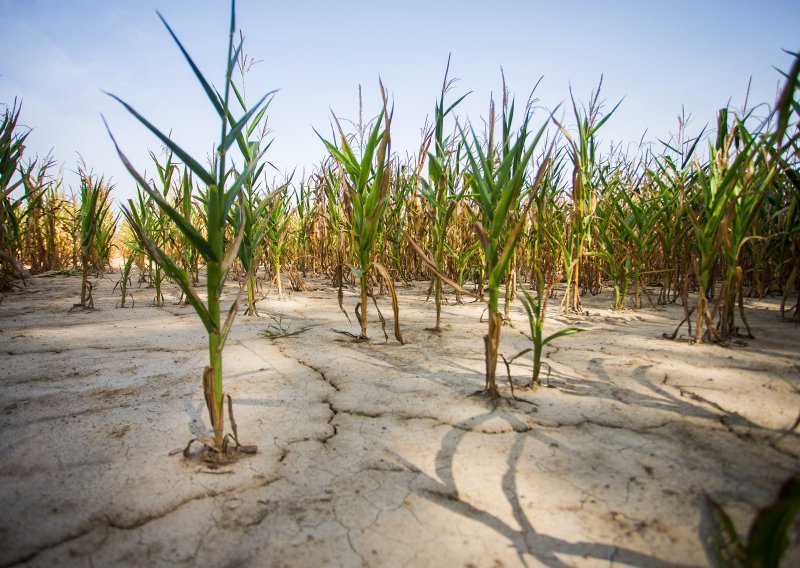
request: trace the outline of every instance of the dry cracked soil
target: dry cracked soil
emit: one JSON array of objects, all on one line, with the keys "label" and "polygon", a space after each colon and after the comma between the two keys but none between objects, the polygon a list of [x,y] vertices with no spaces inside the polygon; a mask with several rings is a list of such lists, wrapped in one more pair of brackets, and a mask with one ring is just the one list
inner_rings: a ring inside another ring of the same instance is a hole
[{"label": "dry cracked soil", "polygon": [[[800,434],[791,430],[800,410],[800,326],[781,321],[776,300],[748,300],[748,315],[757,339],[722,347],[662,339],[682,318],[681,306],[650,306],[638,311],[612,312],[608,293],[586,299],[588,314],[565,318],[551,305],[546,331],[573,324],[587,331],[548,344],[549,388],[509,391],[504,364],[498,366],[503,397],[496,409],[475,393],[484,386],[482,305],[472,303],[445,305],[442,334],[432,334],[433,305],[426,301],[426,284],[398,285],[404,344],[383,340],[379,322],[370,320],[372,342],[356,343],[346,334],[358,331],[337,308],[336,291],[324,280],[312,280],[313,290],[260,301],[261,318],[238,316],[225,351],[225,388],[232,396],[241,441],[258,445],[258,454],[217,468],[175,452],[209,429],[199,380],[207,358],[204,330],[192,311],[168,288],[166,307],[152,306],[153,289],[133,287],[133,308],[119,308],[113,273],[95,284],[95,310],[69,312],[81,289],[78,277],[50,275],[29,278],[26,286],[3,297],[0,311],[0,566],[492,566],[708,566],[712,527],[704,494],[723,504],[743,533],[758,509],[771,501],[784,479],[800,470]],[[508,357],[528,346],[525,315],[516,305],[499,350]],[[520,386],[530,379],[530,361],[521,357],[510,366],[513,379]],[[786,564],[798,566],[798,524]],[[348,311],[357,301],[354,289],[344,295]]]}]

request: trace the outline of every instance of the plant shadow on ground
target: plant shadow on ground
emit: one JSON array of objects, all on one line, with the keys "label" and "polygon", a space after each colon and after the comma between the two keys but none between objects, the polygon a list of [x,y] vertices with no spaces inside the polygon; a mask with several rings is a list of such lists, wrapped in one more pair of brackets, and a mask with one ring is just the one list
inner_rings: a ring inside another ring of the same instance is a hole
[{"label": "plant shadow on ground", "polygon": [[[637,408],[644,408],[671,413],[679,417],[687,417],[698,418],[721,424],[727,428],[737,427],[746,428],[749,432],[780,437],[786,432],[766,427],[753,422],[735,411],[727,410],[717,403],[692,391],[692,387],[687,387],[685,393],[681,387],[673,386],[681,392],[681,396],[677,396],[663,387],[669,381],[667,376],[662,377],[660,381],[651,379],[651,370],[655,365],[638,365],[631,374],[634,384],[642,388],[644,392],[627,388],[612,380],[611,375],[605,367],[605,358],[596,357],[588,360],[588,368],[596,379],[589,381],[575,378],[559,372],[554,372],[550,379],[550,385],[562,392],[569,395],[610,401]],[[599,387],[597,381],[601,383]]]},{"label": "plant shadow on ground", "polygon": [[606,559],[631,565],[657,568],[684,566],[671,561],[666,561],[638,551],[612,544],[582,541],[573,542],[538,532],[529,518],[521,501],[517,485],[517,476],[525,442],[529,437],[527,425],[505,412],[503,417],[513,429],[514,440],[506,461],[506,470],[502,477],[502,488],[519,528],[514,527],[492,512],[461,499],[453,470],[453,462],[456,450],[467,434],[476,431],[481,424],[498,416],[495,411],[472,417],[458,424],[445,435],[436,458],[435,466],[439,479],[435,478],[398,454],[388,450],[403,466],[417,475],[419,482],[412,484],[411,490],[421,497],[452,512],[480,523],[508,540],[514,548],[521,563],[528,567],[527,555],[548,566],[565,568],[571,565],[559,559],[558,554],[582,558]]},{"label": "plant shadow on ground", "polygon": [[[442,422],[450,427],[441,442],[435,460],[435,474],[431,475],[379,442],[385,451],[417,477],[410,486],[413,493],[437,506],[479,523],[509,542],[523,565],[540,562],[549,566],[570,566],[558,556],[601,559],[633,565],[657,567],[680,565],[639,550],[599,539],[571,541],[537,531],[519,492],[518,472],[523,467],[526,441],[536,440],[549,447],[555,443],[547,428],[533,430],[521,415],[529,415],[531,408],[510,400],[506,380],[500,380],[506,386],[500,412],[485,412],[455,423]],[[411,343],[401,347],[393,342],[356,343],[336,335],[339,323],[315,318],[290,317],[293,326],[314,328],[309,337],[276,337],[271,341],[299,361],[315,359],[313,352],[298,346],[328,337],[327,345],[337,345],[336,364],[331,365],[332,359],[321,366],[337,390],[349,390],[351,379],[342,367],[349,359],[358,360],[360,365],[378,370],[372,387],[389,395],[411,396],[410,390],[423,392],[423,383],[434,384],[440,396],[460,398],[484,384],[479,350],[464,357],[462,346],[452,352],[420,324],[406,326],[404,332]],[[676,422],[681,434],[689,433],[688,439],[701,438],[711,424],[721,424],[738,436],[730,427],[773,435],[777,431],[763,427],[734,412],[729,412],[713,401],[690,392],[685,398],[672,391],[676,385],[664,385],[655,365],[643,364],[627,368],[622,379],[614,380],[605,355],[613,362],[614,354],[590,350],[586,377],[564,371],[564,364],[556,364],[550,377],[551,387],[564,395],[623,405],[649,413],[639,429],[635,424],[627,426],[614,425],[613,415],[609,428],[628,428],[635,433],[647,432],[646,436],[669,437],[672,433],[659,431],[660,426]],[[512,436],[500,485],[515,522],[504,519],[495,506],[482,507],[468,501],[460,495],[453,468],[457,449],[469,433],[478,433],[485,422],[498,418],[505,420],[513,430],[504,435]],[[688,503],[700,511],[699,534],[701,542],[706,542],[710,529],[699,495],[691,496],[692,488],[687,488]],[[573,418],[602,428],[610,416],[600,408],[589,415],[573,414]],[[358,413],[371,419],[396,413],[389,407],[382,407],[374,412],[358,409]],[[716,473],[709,464],[698,464],[701,479],[711,479]],[[345,397],[336,403],[339,412],[348,413],[354,401]],[[398,377],[411,378],[416,385],[404,382],[404,390],[395,392],[394,381]],[[562,441],[560,447],[575,459],[583,459],[581,448],[566,448]],[[271,405],[260,400],[236,401],[245,405]],[[730,366],[731,361],[721,355],[712,362]],[[535,392],[523,391],[526,397],[536,401]],[[610,473],[627,475],[631,473],[623,468]],[[716,433],[725,436],[731,435],[719,426]],[[514,378],[519,382],[519,369],[515,369]],[[409,416],[435,419],[430,416]],[[460,352],[461,359],[453,359]]]}]

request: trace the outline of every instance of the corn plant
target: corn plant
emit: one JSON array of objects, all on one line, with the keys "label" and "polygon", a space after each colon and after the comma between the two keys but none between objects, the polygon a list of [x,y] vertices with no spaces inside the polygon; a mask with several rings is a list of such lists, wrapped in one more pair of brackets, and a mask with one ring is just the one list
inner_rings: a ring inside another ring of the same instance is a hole
[{"label": "corn plant", "polygon": [[494,122],[491,116],[487,142],[485,149],[472,129],[472,143],[467,140],[466,134],[462,132],[468,162],[470,195],[477,203],[480,213],[480,220],[474,224],[484,252],[485,270],[488,280],[488,334],[484,336],[486,375],[485,392],[493,400],[497,399],[496,369],[503,317],[498,309],[501,284],[505,281],[512,256],[524,225],[530,200],[523,209],[521,203],[525,193],[536,191],[548,166],[550,153],[543,157],[535,178],[529,182],[528,178],[531,159],[546,127],[546,123],[532,136],[528,129],[531,116],[527,111],[515,135],[512,131],[514,112],[514,102],[508,106],[503,104],[501,154],[497,156],[497,150],[494,145]]},{"label": "corn plant", "polygon": [[[138,187],[136,199],[128,199],[128,210],[134,212],[139,221],[140,226],[145,236],[157,246],[165,249],[170,242],[169,219],[162,211],[150,195],[150,191],[160,191],[152,186],[148,192]],[[149,265],[149,286],[154,287],[155,295],[153,302],[156,307],[162,307],[164,300],[162,290],[162,285],[166,276],[165,272],[161,265],[148,255],[146,249],[140,244],[132,242],[130,246],[132,253],[129,259],[133,262],[137,253],[147,258]],[[131,227],[135,233],[135,228]]]},{"label": "corn plant", "polygon": [[[784,74],[786,81],[776,106],[776,111],[778,115],[776,161],[779,165],[782,176],[787,182],[789,197],[781,214],[783,235],[780,241],[780,258],[782,267],[785,258],[789,265],[780,310],[783,319],[786,315],[786,304],[793,289],[797,294],[797,299],[793,309],[794,313],[793,320],[800,323],[800,247],[800,184],[800,171],[797,166],[800,160],[800,96],[800,53],[792,53],[794,60],[790,71]],[[790,130],[791,118],[794,117],[794,124]]]},{"label": "corn plant", "polygon": [[15,252],[18,240],[21,234],[19,220],[23,203],[24,197],[13,199],[10,194],[22,183],[22,178],[15,178],[19,164],[25,149],[24,143],[30,131],[21,133],[16,130],[22,106],[15,101],[11,109],[6,108],[0,126],[0,290],[9,290],[14,277],[22,277],[22,272],[17,260]]},{"label": "corn plant", "polygon": [[774,501],[763,508],[759,510],[749,529],[746,539],[739,535],[732,521],[721,505],[706,494],[706,502],[710,509],[713,527],[710,551],[713,564],[720,568],[779,567],[786,551],[790,545],[790,532],[794,520],[800,512],[800,476],[794,475],[785,481]]},{"label": "corn plant", "polygon": [[[402,162],[397,158],[393,160],[393,169],[387,209],[385,213],[384,229],[379,233],[375,249],[378,258],[382,259],[392,276],[408,281],[408,276],[413,272],[412,265],[415,258],[412,254],[410,259],[404,255],[404,249],[407,245],[404,235],[407,228],[418,222],[419,209],[414,207],[414,203],[419,199],[417,194],[421,180],[421,170],[424,164],[430,130],[423,129],[423,141],[418,154],[414,159],[408,158]],[[386,282],[380,282],[381,294],[386,290]]]},{"label": "corn plant", "polygon": [[[191,169],[185,166],[181,166],[180,182],[176,186],[174,206],[192,227],[197,225],[197,219],[196,205],[193,194],[194,190],[194,184]],[[198,285],[200,276],[199,253],[192,240],[183,232],[173,226],[172,237],[180,254],[180,265],[188,274],[193,285]],[[181,291],[181,301],[189,304],[188,298]]]},{"label": "corn plant", "polygon": [[231,223],[235,226],[243,225],[244,233],[238,256],[247,277],[245,282],[246,290],[247,304],[245,315],[259,316],[256,304],[256,291],[257,285],[255,273],[262,257],[266,232],[266,206],[268,202],[252,184],[245,184],[240,201],[233,207]]},{"label": "corn plant", "polygon": [[455,289],[456,303],[463,303],[463,289],[465,282],[465,275],[471,263],[481,249],[481,242],[477,240],[468,246],[457,249],[446,243],[445,245],[450,256],[455,265],[455,281],[458,286]]},{"label": "corn plant", "polygon": [[681,117],[679,131],[674,146],[665,142],[665,151],[671,151],[675,156],[666,153],[656,158],[654,168],[648,168],[649,181],[655,186],[657,203],[654,207],[656,246],[662,262],[662,284],[658,302],[663,304],[675,302],[679,293],[680,283],[686,270],[682,265],[689,254],[687,250],[687,235],[691,235],[691,224],[688,216],[686,196],[689,188],[695,184],[696,173],[692,162],[694,153],[703,135],[703,130],[696,138],[683,141],[686,117]]},{"label": "corn plant", "polygon": [[543,329],[546,318],[547,300],[552,289],[546,282],[545,274],[537,267],[536,271],[537,275],[535,280],[536,296],[534,297],[523,287],[521,301],[528,317],[530,335],[529,336],[533,346],[520,352],[507,361],[507,365],[516,358],[529,352],[533,351],[532,377],[528,387],[531,388],[538,384],[542,384],[540,379],[541,361],[544,346],[558,338],[578,333],[585,330],[579,328],[571,327],[564,328],[545,337]]},{"label": "corn plant", "polygon": [[565,234],[566,218],[563,201],[559,197],[561,189],[565,163],[561,149],[555,151],[537,192],[530,194],[529,222],[523,250],[530,256],[527,262],[529,274],[529,281],[533,286],[538,280],[540,271],[545,278],[546,286],[550,291],[547,297],[552,297],[554,284],[557,280],[560,261],[560,249],[561,235]]},{"label": "corn plant", "polygon": [[[394,335],[399,342],[403,342],[399,324],[399,309],[393,283],[386,268],[372,258],[373,248],[379,236],[388,203],[391,167],[390,160],[390,130],[393,111],[388,108],[387,94],[381,82],[382,108],[364,143],[360,158],[356,154],[338,119],[334,118],[340,137],[338,146],[318,135],[339,167],[339,180],[343,189],[344,210],[349,230],[351,253],[358,265],[350,265],[351,270],[360,281],[360,301],[356,307],[356,314],[361,330],[358,340],[367,341],[367,300],[372,297],[384,328],[384,320],[371,289],[370,281],[371,271],[374,267],[387,286],[391,296],[394,319]],[[341,287],[341,275],[339,281]]]},{"label": "corn plant", "polygon": [[296,215],[297,230],[294,233],[295,241],[294,245],[298,253],[298,267],[304,278],[307,274],[308,264],[309,259],[308,250],[313,237],[314,211],[313,194],[311,182],[307,179],[301,179],[294,197],[296,204],[294,211]]},{"label": "corn plant", "polygon": [[597,205],[595,215],[596,235],[595,239],[600,246],[599,250],[587,251],[586,256],[600,258],[603,262],[603,267],[612,282],[614,293],[614,310],[623,309],[627,298],[629,288],[633,283],[633,308],[641,308],[641,277],[648,272],[649,260],[656,235],[654,228],[657,219],[654,212],[659,202],[642,194],[647,190],[640,178],[632,178],[619,167],[609,173],[601,171],[599,177],[603,192]]},{"label": "corn plant", "polygon": [[[319,214],[324,218],[325,224],[318,241],[322,245],[321,249],[320,267],[333,265],[333,284],[338,290],[338,304],[349,321],[349,317],[343,307],[343,289],[345,273],[344,271],[348,232],[346,228],[345,212],[339,196],[343,190],[343,184],[339,176],[329,170],[325,170],[319,179],[322,190],[320,194],[320,203],[324,203],[324,210]],[[323,256],[326,251],[328,257],[327,261]]]},{"label": "corn plant", "polygon": [[572,208],[569,227],[563,248],[564,270],[567,290],[562,303],[563,313],[582,311],[580,297],[580,270],[585,248],[591,246],[592,228],[597,202],[597,171],[598,163],[596,133],[613,114],[620,105],[621,101],[607,114],[601,118],[600,113],[599,95],[603,78],[596,91],[591,95],[588,109],[580,109],[570,91],[574,117],[577,124],[578,131],[575,139],[556,121],[566,138],[568,154],[573,166],[571,195],[572,201]]},{"label": "corn plant", "polygon": [[767,192],[774,178],[775,171],[762,151],[765,145],[772,145],[773,136],[769,135],[757,139],[750,134],[742,121],[738,121],[736,127],[738,134],[746,147],[751,148],[751,161],[743,172],[738,185],[725,236],[721,241],[720,251],[725,267],[725,274],[720,292],[720,297],[715,309],[719,315],[717,328],[723,339],[730,339],[738,332],[735,323],[735,308],[738,303],[741,320],[745,327],[747,337],[754,338],[745,315],[743,285],[744,279],[744,271],[742,265],[742,256],[746,244],[754,239],[767,241],[768,236],[752,233],[756,219],[762,215],[762,205]]},{"label": "corn plant", "polygon": [[[460,177],[460,143],[454,151],[450,138],[444,135],[444,120],[469,93],[463,95],[445,107],[445,96],[454,81],[448,79],[450,61],[449,57],[440,95],[435,107],[435,115],[433,135],[433,151],[428,153],[428,180],[422,180],[422,193],[432,208],[433,259],[438,272],[444,272],[445,253],[447,249],[447,234],[449,225],[458,202],[463,197],[466,187],[459,189],[457,185]],[[432,276],[433,291],[436,313],[434,332],[441,333],[442,280],[435,271]]]},{"label": "corn plant", "polygon": [[57,248],[46,240],[45,232],[48,212],[45,206],[45,199],[49,191],[55,183],[50,177],[48,171],[55,164],[55,160],[49,154],[39,163],[38,159],[29,161],[27,166],[19,168],[26,205],[28,211],[25,221],[20,251],[33,272],[51,269],[55,264],[53,257],[57,252]]},{"label": "corn plant", "polygon": [[289,207],[289,199],[287,191],[288,182],[280,187],[277,191],[272,193],[272,197],[264,212],[264,232],[268,262],[272,263],[273,281],[276,287],[279,299],[283,299],[284,295],[281,277],[282,259],[289,243],[288,234],[290,227],[289,222],[291,218]]},{"label": "corn plant", "polygon": [[93,286],[89,280],[90,274],[93,270],[99,273],[104,267],[104,260],[107,260],[105,244],[109,241],[107,223],[110,213],[110,194],[113,187],[108,185],[103,177],[98,177],[81,165],[78,170],[80,181],[80,242],[81,290],[80,303],[74,305],[73,309],[93,309],[94,305],[92,292]]},{"label": "corn plant", "polygon": [[207,299],[203,301],[193,288],[189,275],[174,259],[147,237],[136,211],[124,208],[123,213],[148,252],[182,290],[197,313],[208,334],[209,365],[203,371],[203,390],[213,430],[213,437],[203,437],[190,441],[183,455],[188,455],[193,441],[204,444],[207,458],[219,461],[233,458],[238,451],[254,452],[255,448],[240,445],[232,411],[232,401],[228,395],[228,408],[233,434],[224,435],[223,348],[235,318],[242,291],[241,287],[224,321],[221,316],[221,297],[226,279],[235,260],[244,235],[242,222],[235,228],[235,237],[232,243],[226,244],[226,231],[229,226],[229,213],[249,176],[258,169],[263,150],[248,160],[242,170],[235,175],[228,167],[228,154],[234,144],[243,140],[242,131],[271,95],[267,93],[237,120],[229,120],[231,113],[230,106],[231,79],[242,45],[234,43],[235,21],[235,1],[231,1],[230,35],[229,35],[223,93],[219,94],[213,89],[163,17],[159,16],[197,78],[221,122],[220,141],[216,147],[210,171],[120,98],[111,95],[178,157],[205,187],[203,206],[206,224],[202,233],[177,209],[150,187],[123,153],[112,135],[112,140],[125,167],[143,189],[147,191],[161,209],[193,244],[205,262]]},{"label": "corn plant", "polygon": [[632,257],[630,243],[625,241],[625,215],[619,197],[618,187],[621,183],[617,177],[610,181],[606,180],[604,184],[607,194],[599,202],[596,208],[595,217],[596,239],[599,249],[587,252],[587,256],[596,257],[603,261],[601,266],[612,282],[613,294],[613,306],[615,310],[623,310],[633,272]]},{"label": "corn plant", "polygon": [[[731,231],[736,225],[745,222],[742,209],[737,209],[737,204],[746,194],[743,184],[752,165],[753,158],[758,154],[758,145],[753,137],[742,137],[743,127],[740,121],[731,132],[728,126],[728,108],[722,108],[718,115],[718,127],[716,143],[709,146],[709,163],[704,167],[697,165],[697,194],[694,207],[689,213],[694,230],[696,258],[689,267],[699,286],[696,305],[690,309],[688,302],[688,294],[684,291],[685,317],[691,335],[691,314],[696,311],[695,342],[714,340],[722,342],[730,337],[730,327],[727,323],[724,330],[714,324],[709,298],[713,283],[713,276],[723,254],[727,252],[729,269],[725,282],[731,281],[736,277],[737,257],[744,235],[741,227],[734,236]],[[713,310],[730,315],[730,307],[734,297],[728,289]],[[733,149],[734,140],[742,142],[738,150]],[[674,338],[678,329],[673,333],[670,337]],[[738,242],[734,242],[731,237],[735,237]]]},{"label": "corn plant", "polygon": [[130,250],[129,254],[124,260],[120,278],[115,285],[115,290],[118,286],[120,289],[120,300],[114,307],[125,308],[129,295],[131,300],[131,306],[132,308],[135,302],[132,295],[127,291],[131,281],[130,276],[136,256],[136,252]]},{"label": "corn plant", "polygon": [[[247,290],[247,307],[244,315],[258,315],[256,304],[256,272],[264,249],[267,233],[266,208],[272,196],[261,196],[258,180],[264,171],[265,163],[259,163],[255,169],[248,173],[242,184],[242,194],[238,205],[233,208],[233,226],[243,226],[243,240],[238,252],[238,257],[245,272],[245,283]],[[263,143],[267,133],[266,120],[266,112],[273,98],[271,93],[256,113],[249,117],[236,139],[240,151],[243,157],[243,164],[246,168],[266,152],[271,143]],[[241,79],[241,86],[237,87],[236,82],[230,81],[230,87],[242,112],[247,112],[248,106],[246,99],[245,78],[256,62],[241,50],[237,59],[237,65]],[[231,128],[236,127],[236,120],[230,111],[227,115]],[[241,32],[239,41],[244,41]]]},{"label": "corn plant", "polygon": [[558,152],[549,163],[536,190],[529,194],[530,221],[527,248],[531,255],[530,260],[531,268],[530,283],[535,296],[523,287],[521,301],[528,318],[529,332],[528,337],[533,347],[524,349],[509,359],[503,358],[509,373],[509,381],[511,385],[510,364],[517,358],[532,352],[532,374],[528,388],[543,384],[540,378],[543,350],[544,346],[558,338],[583,331],[582,329],[571,327],[562,329],[548,336],[544,335],[544,325],[546,320],[548,300],[552,297],[554,284],[557,276],[555,270],[559,260],[559,235],[563,234],[565,219],[562,208],[558,204],[559,183],[564,162]]},{"label": "corn plant", "polygon": [[[39,219],[41,230],[36,237],[41,236],[43,245],[40,250],[39,258],[41,270],[62,270],[68,267],[71,242],[67,233],[65,221],[69,216],[67,212],[75,206],[68,200],[61,189],[63,179],[59,176],[50,176],[44,171],[49,162],[45,161],[39,168],[38,172],[33,181],[34,188],[30,190],[26,187],[26,193],[35,195],[37,187],[41,192],[41,197],[35,200],[41,208]],[[29,251],[35,246],[35,241],[31,241]],[[33,259],[29,255],[28,263]],[[32,218],[28,222],[35,222]],[[30,230],[25,234],[31,234]]]}]

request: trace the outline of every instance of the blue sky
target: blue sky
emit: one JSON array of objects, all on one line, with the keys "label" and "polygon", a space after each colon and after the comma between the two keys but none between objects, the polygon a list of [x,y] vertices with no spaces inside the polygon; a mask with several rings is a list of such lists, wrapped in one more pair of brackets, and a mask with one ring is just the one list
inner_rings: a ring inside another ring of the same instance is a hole
[{"label": "blue sky", "polygon": [[[535,94],[548,109],[568,100],[570,85],[578,100],[586,101],[602,75],[607,110],[624,97],[623,103],[601,132],[601,139],[636,143],[647,129],[647,140],[669,137],[682,106],[695,118],[690,128],[694,133],[713,121],[716,109],[730,101],[740,107],[751,79],[750,103],[773,103],[781,77],[773,67],[788,68],[790,59],[781,49],[800,50],[800,1],[670,1],[475,2],[471,1],[340,2],[318,1],[273,2],[238,0],[238,26],[244,31],[246,51],[260,61],[246,79],[250,100],[269,90],[280,89],[270,108],[269,123],[274,140],[268,158],[281,172],[313,167],[326,153],[312,128],[329,133],[331,110],[343,118],[358,118],[358,86],[362,85],[366,112],[371,116],[379,107],[379,76],[394,99],[393,149],[401,155],[415,152],[426,117],[432,114],[448,55],[452,53],[451,76],[460,78],[451,96],[473,91],[459,108],[459,116],[477,123],[486,116],[490,94],[499,94],[501,65],[511,92],[522,103],[541,75],[544,79]],[[22,99],[22,122],[34,129],[28,140],[29,156],[52,152],[63,165],[68,186],[75,184],[74,170],[79,152],[90,167],[115,179],[118,199],[132,196],[133,184],[120,165],[99,117],[103,112],[125,151],[141,169],[152,170],[146,151],[158,149],[158,142],[101,89],[119,95],[199,158],[207,157],[219,132],[214,112],[154,11],[161,11],[210,81],[220,85],[223,77],[229,4],[223,0],[69,0],[0,0],[0,21],[4,22],[0,45],[0,104]]]}]

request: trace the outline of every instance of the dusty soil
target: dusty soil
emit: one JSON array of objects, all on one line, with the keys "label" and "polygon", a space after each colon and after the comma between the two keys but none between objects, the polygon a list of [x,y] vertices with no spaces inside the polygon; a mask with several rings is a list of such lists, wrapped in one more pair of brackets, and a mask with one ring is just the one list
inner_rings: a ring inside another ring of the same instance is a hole
[{"label": "dusty soil", "polygon": [[[441,335],[432,334],[433,305],[425,302],[424,284],[398,288],[405,344],[383,340],[379,324],[371,322],[372,343],[354,343],[344,332],[357,332],[337,308],[335,290],[319,279],[316,290],[260,301],[260,310],[276,318],[238,317],[225,352],[226,389],[233,397],[241,441],[259,446],[258,454],[217,470],[173,452],[209,429],[199,381],[207,360],[204,330],[190,308],[177,305],[173,288],[164,308],[152,307],[153,289],[134,289],[135,308],[118,309],[112,276],[97,283],[94,311],[68,313],[80,292],[78,277],[31,277],[26,288],[3,297],[0,315],[0,564],[99,566],[608,566],[707,566],[707,543],[711,527],[703,496],[706,492],[724,505],[744,532],[758,507],[771,501],[783,480],[800,469],[800,434],[788,431],[800,412],[800,326],[779,321],[777,300],[749,300],[748,315],[757,339],[728,347],[696,345],[661,338],[681,320],[681,306],[649,307],[639,311],[611,312],[609,295],[586,298],[588,316],[564,318],[551,307],[548,331],[575,324],[589,331],[558,340],[546,348],[551,387],[516,393],[528,402],[512,401],[501,361],[504,399],[496,410],[474,392],[484,387],[481,310],[478,304],[446,305]],[[504,327],[501,352],[510,355],[526,347],[524,314],[516,307],[512,327]],[[518,385],[530,379],[530,362],[511,366]],[[277,332],[277,321],[291,335],[270,339],[259,334],[267,328]],[[357,300],[351,290],[345,299],[350,311]]]}]

